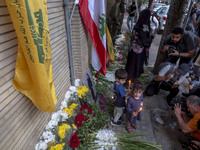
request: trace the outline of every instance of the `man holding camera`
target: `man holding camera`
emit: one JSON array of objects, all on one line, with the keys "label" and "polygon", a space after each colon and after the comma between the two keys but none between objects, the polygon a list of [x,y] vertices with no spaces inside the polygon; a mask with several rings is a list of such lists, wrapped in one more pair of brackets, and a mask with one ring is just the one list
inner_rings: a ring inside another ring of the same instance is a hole
[{"label": "man holding camera", "polygon": [[180,57],[180,61],[179,64],[185,63],[190,64],[193,62],[191,61],[192,57],[194,57],[196,49],[197,49],[198,45],[198,37],[194,35],[191,31],[187,31],[180,27],[175,27],[172,31],[172,33],[167,36],[164,41],[162,47],[161,53],[166,53],[167,57],[169,62],[173,63],[177,64],[176,63]]},{"label": "man holding camera", "polygon": [[178,86],[185,80],[186,76],[186,74],[190,71],[190,67],[188,64],[184,63],[183,63],[177,67],[176,65],[169,62],[165,62],[159,65],[157,73],[154,78],[147,87],[145,93],[148,96],[152,96],[158,94],[158,93],[160,89],[171,92],[170,93],[167,97],[167,102],[169,106],[170,104],[170,103],[174,97],[178,94],[179,90]]},{"label": "man holding camera", "polygon": [[181,111],[181,105],[177,103],[174,107],[174,111],[177,118],[179,124],[181,128],[184,133],[190,133],[191,138],[186,138],[190,140],[189,141],[185,139],[183,144],[184,144],[185,147],[190,149],[191,148],[199,149],[200,147],[198,147],[195,141],[200,141],[200,97],[192,95],[187,98],[186,102],[188,110],[194,116],[191,118],[190,119],[186,113]]}]

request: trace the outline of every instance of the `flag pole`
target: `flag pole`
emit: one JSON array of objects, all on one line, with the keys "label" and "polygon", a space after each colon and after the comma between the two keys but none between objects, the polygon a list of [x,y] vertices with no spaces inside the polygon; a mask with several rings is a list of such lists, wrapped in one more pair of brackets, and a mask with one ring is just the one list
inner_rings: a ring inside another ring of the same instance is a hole
[{"label": "flag pole", "polygon": [[76,6],[78,4],[79,0],[75,0],[72,12],[70,16],[69,22],[70,22],[71,25],[71,20]]}]

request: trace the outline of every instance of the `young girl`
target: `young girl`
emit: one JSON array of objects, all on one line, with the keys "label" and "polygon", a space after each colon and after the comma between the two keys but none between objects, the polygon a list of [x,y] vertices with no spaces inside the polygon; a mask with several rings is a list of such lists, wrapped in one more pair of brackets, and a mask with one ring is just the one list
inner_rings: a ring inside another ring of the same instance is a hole
[{"label": "young girl", "polygon": [[127,126],[126,128],[129,133],[133,133],[133,131],[131,127],[131,125],[134,129],[138,128],[136,126],[136,120],[141,120],[141,111],[143,104],[143,93],[145,89],[145,87],[143,83],[139,81],[137,81],[134,83],[133,90],[133,95],[129,97],[127,102],[126,109],[126,115],[128,122],[127,121]]}]

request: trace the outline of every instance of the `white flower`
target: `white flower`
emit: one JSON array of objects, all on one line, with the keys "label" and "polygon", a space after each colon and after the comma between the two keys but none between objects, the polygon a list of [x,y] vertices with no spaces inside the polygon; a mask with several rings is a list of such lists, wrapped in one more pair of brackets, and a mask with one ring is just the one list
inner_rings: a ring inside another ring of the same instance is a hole
[{"label": "white flower", "polygon": [[56,127],[58,125],[58,121],[56,120],[50,120],[46,127],[46,130],[52,129]]},{"label": "white flower", "polygon": [[68,89],[73,93],[77,92],[77,88],[74,86],[72,86]]},{"label": "white flower", "polygon": [[59,116],[61,115],[59,114],[63,112],[59,110],[60,111],[58,111],[54,113],[53,114],[51,118],[51,120],[59,121],[60,117]]},{"label": "white flower", "polygon": [[43,142],[39,142],[37,145],[36,143],[35,150],[46,150],[47,148],[47,143]]},{"label": "white flower", "polygon": [[66,121],[66,119],[68,119],[69,114],[65,113],[61,113],[60,116],[62,117],[62,121]]},{"label": "white flower", "polygon": [[107,71],[106,75],[105,76],[108,81],[110,81],[114,82],[115,81],[115,77],[114,73],[110,72]]},{"label": "white flower", "polygon": [[71,91],[67,91],[65,95],[65,99],[69,99],[72,93]]},{"label": "white flower", "polygon": [[63,110],[63,108],[67,107],[67,101],[63,100],[61,103],[60,109]]},{"label": "white flower", "polygon": [[78,87],[80,86],[80,79],[76,79],[75,82],[75,86]]},{"label": "white flower", "polygon": [[96,144],[103,147],[101,147],[97,150],[104,150],[104,149],[108,150],[110,148],[108,147],[104,147],[103,145],[113,146],[112,147],[113,150],[116,149],[115,145],[117,145],[117,138],[115,136],[115,132],[111,131],[113,130],[104,129],[103,130],[99,130],[96,136],[96,138],[99,140],[95,140],[95,143],[98,143]]}]

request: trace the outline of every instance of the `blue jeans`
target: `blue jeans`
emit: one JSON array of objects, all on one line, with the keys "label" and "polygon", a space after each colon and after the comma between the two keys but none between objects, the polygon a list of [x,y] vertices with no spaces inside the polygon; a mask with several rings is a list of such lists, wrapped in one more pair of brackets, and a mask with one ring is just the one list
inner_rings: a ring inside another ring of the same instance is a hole
[{"label": "blue jeans", "polygon": [[[128,16],[127,21],[127,25],[130,31],[131,30],[132,32],[134,25],[134,16]],[[131,20],[131,28],[130,26],[129,22],[130,23]]]}]

